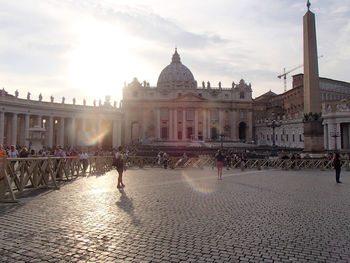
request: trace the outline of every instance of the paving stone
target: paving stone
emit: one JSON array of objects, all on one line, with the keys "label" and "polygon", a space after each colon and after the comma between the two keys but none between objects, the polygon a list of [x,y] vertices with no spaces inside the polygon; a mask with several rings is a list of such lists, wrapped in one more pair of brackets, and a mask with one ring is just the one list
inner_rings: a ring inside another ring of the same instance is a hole
[{"label": "paving stone", "polygon": [[158,169],[132,169],[125,172],[126,189],[119,191],[116,187],[117,176],[115,171],[99,176],[88,176],[62,183],[59,191],[45,190],[26,192],[17,204],[0,204],[0,250],[1,262],[203,262],[350,262],[350,201],[348,197],[350,190],[350,172],[342,171],[342,185],[335,184],[333,171],[307,170],[303,171],[253,170],[225,170],[222,181],[216,180],[215,170],[207,169],[164,170]]}]

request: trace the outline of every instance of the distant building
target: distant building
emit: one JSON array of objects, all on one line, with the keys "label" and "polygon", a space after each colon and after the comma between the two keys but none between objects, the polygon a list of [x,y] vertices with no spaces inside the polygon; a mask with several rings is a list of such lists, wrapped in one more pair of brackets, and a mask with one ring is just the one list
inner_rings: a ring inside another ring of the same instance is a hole
[{"label": "distant building", "polygon": [[[254,99],[254,134],[257,145],[273,145],[274,141],[276,146],[296,148],[304,148],[303,133],[303,118],[304,112],[303,85],[303,74],[298,74],[293,76],[293,80],[292,89],[278,95],[270,91]],[[320,77],[319,79],[321,94],[321,101],[326,105],[344,99],[350,99],[350,83]],[[274,130],[271,126],[272,120],[277,120]],[[325,144],[325,149],[329,149]]]}]

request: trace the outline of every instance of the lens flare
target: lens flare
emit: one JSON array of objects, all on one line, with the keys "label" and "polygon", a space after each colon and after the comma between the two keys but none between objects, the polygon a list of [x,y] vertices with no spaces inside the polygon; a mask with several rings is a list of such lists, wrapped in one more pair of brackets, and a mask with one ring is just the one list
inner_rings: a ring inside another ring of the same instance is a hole
[{"label": "lens flare", "polygon": [[88,145],[90,146],[100,142],[104,140],[103,139],[110,131],[111,130],[106,128],[104,129],[98,133],[95,132],[85,131],[82,133],[82,137],[81,139],[84,144],[84,145]]},{"label": "lens flare", "polygon": [[[202,173],[194,171],[187,170],[183,170],[185,171],[182,171],[182,176],[186,183],[195,191],[199,193],[206,194],[211,194],[217,191],[217,183],[215,180],[211,180],[210,178],[202,176]],[[215,175],[213,175],[213,178],[215,178]]]}]

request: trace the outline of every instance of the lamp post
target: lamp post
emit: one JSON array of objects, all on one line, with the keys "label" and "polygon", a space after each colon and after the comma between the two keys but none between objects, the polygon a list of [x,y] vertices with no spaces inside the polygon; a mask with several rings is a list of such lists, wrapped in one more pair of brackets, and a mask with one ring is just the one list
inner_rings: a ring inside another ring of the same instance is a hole
[{"label": "lamp post", "polygon": [[221,150],[223,150],[223,139],[226,135],[222,133],[220,135],[219,133],[221,145]]},{"label": "lamp post", "polygon": [[340,137],[340,133],[337,131],[333,131],[335,132],[331,132],[330,135],[330,136],[334,138],[335,146],[335,151],[337,151],[337,137]]},{"label": "lamp post", "polygon": [[272,129],[272,139],[273,145],[271,146],[275,147],[275,129],[276,127],[280,127],[281,125],[281,123],[280,122],[276,120],[272,120],[270,125],[269,123],[267,126],[267,127],[271,127]]}]

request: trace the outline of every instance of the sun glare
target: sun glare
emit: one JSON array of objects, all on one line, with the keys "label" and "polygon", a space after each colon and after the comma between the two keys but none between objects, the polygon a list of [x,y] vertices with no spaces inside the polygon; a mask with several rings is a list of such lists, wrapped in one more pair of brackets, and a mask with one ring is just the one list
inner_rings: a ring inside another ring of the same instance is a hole
[{"label": "sun glare", "polygon": [[133,44],[133,39],[120,29],[113,25],[91,19],[88,19],[76,25],[74,29],[78,39],[77,43],[69,57],[70,63],[68,71],[71,86],[77,88],[84,90],[86,95],[98,99],[104,99],[104,95],[109,95],[117,99],[121,99],[121,92],[124,80],[127,80],[130,69],[135,64],[135,60],[130,52],[130,48]]}]

